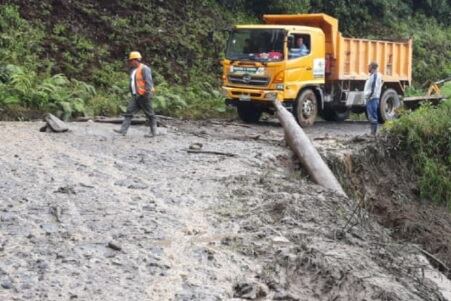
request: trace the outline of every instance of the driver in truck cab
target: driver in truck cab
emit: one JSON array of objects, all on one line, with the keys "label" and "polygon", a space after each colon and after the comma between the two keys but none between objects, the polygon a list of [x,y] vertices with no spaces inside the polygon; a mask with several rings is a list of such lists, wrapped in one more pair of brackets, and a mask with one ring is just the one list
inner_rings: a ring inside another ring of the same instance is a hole
[{"label": "driver in truck cab", "polygon": [[296,41],[296,48],[291,48],[290,50],[289,57],[292,58],[296,58],[308,55],[309,54],[309,50],[306,45],[305,45],[302,37],[298,37]]}]

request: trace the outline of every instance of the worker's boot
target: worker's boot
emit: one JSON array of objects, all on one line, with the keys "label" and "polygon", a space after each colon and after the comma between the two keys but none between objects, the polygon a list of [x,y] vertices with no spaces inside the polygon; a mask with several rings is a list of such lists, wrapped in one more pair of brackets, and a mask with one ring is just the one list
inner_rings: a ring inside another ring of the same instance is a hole
[{"label": "worker's boot", "polygon": [[126,116],[122,124],[120,129],[119,130],[115,129],[113,131],[117,133],[125,136],[127,134],[129,126],[130,126],[131,122],[131,118],[127,117]]},{"label": "worker's boot", "polygon": [[150,138],[152,138],[156,136],[157,134],[157,123],[155,119],[154,119],[150,121],[150,133],[145,135],[145,137]]},{"label": "worker's boot", "polygon": [[376,124],[371,124],[371,134],[372,136],[376,136],[377,134],[377,129],[378,125]]},{"label": "worker's boot", "polygon": [[127,135],[119,129],[113,129],[114,132],[124,136]]}]

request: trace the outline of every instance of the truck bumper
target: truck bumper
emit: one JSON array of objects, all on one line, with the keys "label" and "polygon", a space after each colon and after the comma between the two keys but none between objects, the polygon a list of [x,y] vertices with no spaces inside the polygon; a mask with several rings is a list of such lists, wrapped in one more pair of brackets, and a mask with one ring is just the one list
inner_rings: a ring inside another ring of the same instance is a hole
[{"label": "truck bumper", "polygon": [[253,102],[257,102],[263,105],[268,104],[266,105],[272,106],[271,102],[275,100],[283,101],[283,91],[277,90],[272,90],[250,89],[245,88],[229,87],[224,86],[222,87],[224,97],[228,100],[229,103],[242,102],[250,101]]}]

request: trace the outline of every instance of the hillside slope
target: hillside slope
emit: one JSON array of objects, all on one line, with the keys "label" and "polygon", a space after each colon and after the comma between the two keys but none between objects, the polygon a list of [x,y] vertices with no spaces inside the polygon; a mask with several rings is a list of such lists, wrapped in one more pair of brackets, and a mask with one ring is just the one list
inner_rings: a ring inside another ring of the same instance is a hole
[{"label": "hillside slope", "polygon": [[[155,104],[159,112],[199,119],[224,113],[223,99],[218,91],[220,84],[220,69],[219,60],[223,54],[227,37],[226,29],[236,23],[257,22],[262,13],[325,12],[339,19],[341,32],[349,36],[389,39],[414,37],[414,79],[417,84],[422,84],[425,80],[442,78],[451,73],[451,28],[449,23],[451,10],[445,1],[391,1],[381,0],[356,3],[352,1],[287,1],[271,0],[259,1],[223,0],[161,1],[157,0],[143,1],[94,1],[44,0],[40,1],[0,0],[0,27],[4,33],[0,38],[0,79],[6,85],[0,85],[0,107],[13,105],[42,110],[62,111],[71,116],[87,114],[118,114],[123,110],[127,95],[127,78],[125,62],[127,53],[134,49],[140,50],[153,69],[159,92]],[[73,88],[73,84],[48,79],[56,74],[63,74],[69,79],[81,80],[95,88],[97,97],[74,88],[73,93],[79,101],[75,105],[73,99],[54,91],[49,95],[44,92],[29,96],[38,90],[40,82],[47,80],[54,86],[62,85],[65,90]],[[20,66],[20,72],[8,65]],[[28,79],[16,74],[29,74]],[[15,82],[8,81],[9,77],[16,77]]]}]

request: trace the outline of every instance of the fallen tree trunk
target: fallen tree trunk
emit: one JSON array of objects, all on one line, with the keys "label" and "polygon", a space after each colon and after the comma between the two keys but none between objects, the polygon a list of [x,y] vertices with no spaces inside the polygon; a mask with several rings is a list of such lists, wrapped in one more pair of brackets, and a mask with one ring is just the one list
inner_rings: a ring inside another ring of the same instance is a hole
[{"label": "fallen tree trunk", "polygon": [[[109,123],[118,124],[122,123],[123,119],[122,117],[113,117],[99,116],[96,116],[92,117],[79,117],[74,120],[76,122],[85,122],[92,121],[102,123]],[[146,119],[140,115],[136,116],[132,120],[132,124],[144,124],[146,121]],[[155,115],[157,119],[168,120],[175,120],[177,119],[172,117],[161,115]]]},{"label": "fallen tree trunk", "polygon": [[[93,118],[89,117],[81,117],[76,119],[75,121],[78,122],[86,122],[92,120],[93,122],[100,123],[122,124],[122,123],[124,119],[119,117],[109,117],[97,116]],[[173,120],[174,118],[158,115],[156,115],[157,119],[157,122],[158,126],[163,127],[167,127],[165,123],[160,120],[161,119],[169,120]],[[147,120],[143,118],[134,118],[131,120],[131,124],[134,125],[142,125],[147,123]]]},{"label": "fallen tree trunk", "polygon": [[[122,118],[96,118],[95,117],[94,122],[99,123],[107,123],[118,124],[122,124],[122,123],[124,119]],[[131,124],[134,125],[145,124],[147,119],[135,118],[131,120]]]},{"label": "fallen tree trunk", "polygon": [[278,118],[284,128],[286,141],[300,160],[302,164],[314,181],[316,183],[322,186],[330,189],[336,191],[341,194],[346,195],[343,189],[335,176],[321,157],[318,152],[300,126],[299,126],[294,117],[291,113],[287,111],[279,101],[275,101],[274,104],[276,108]]}]

